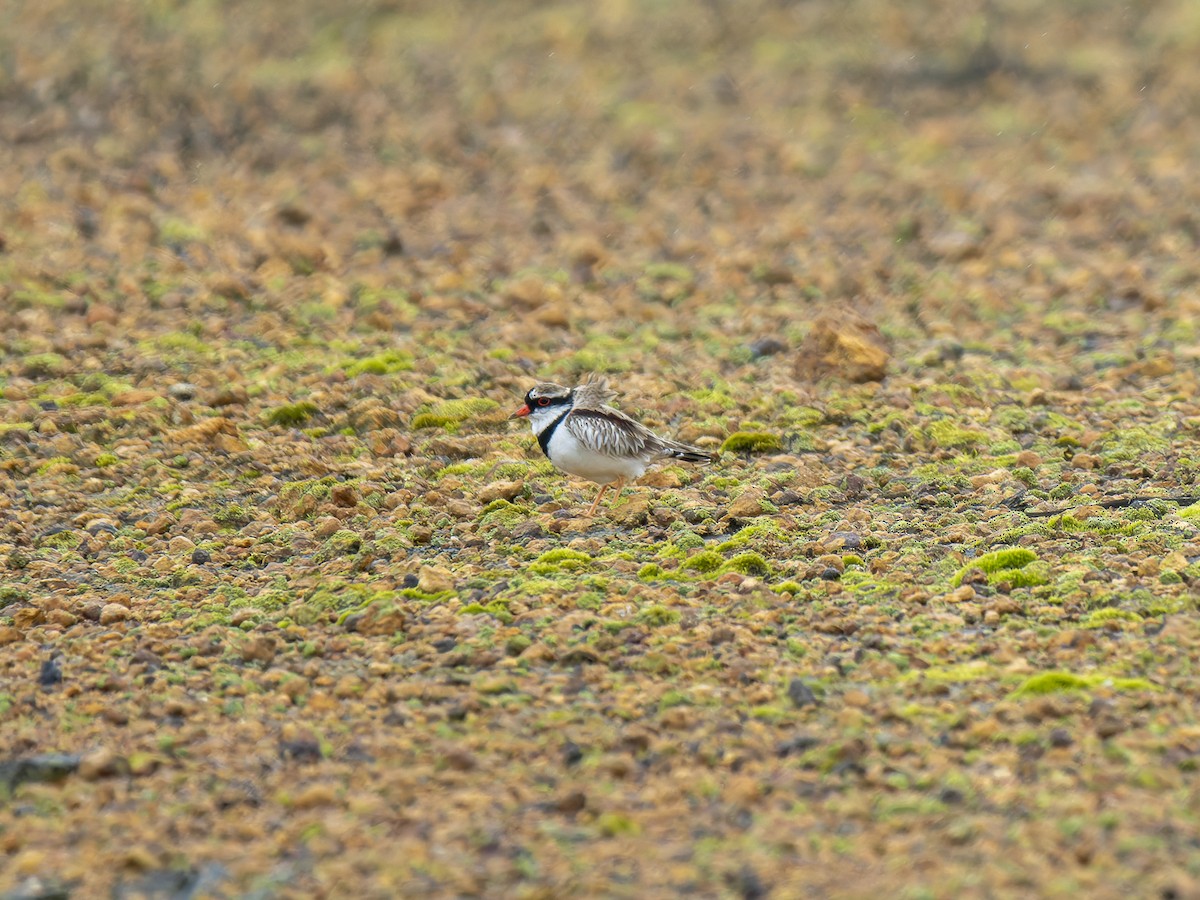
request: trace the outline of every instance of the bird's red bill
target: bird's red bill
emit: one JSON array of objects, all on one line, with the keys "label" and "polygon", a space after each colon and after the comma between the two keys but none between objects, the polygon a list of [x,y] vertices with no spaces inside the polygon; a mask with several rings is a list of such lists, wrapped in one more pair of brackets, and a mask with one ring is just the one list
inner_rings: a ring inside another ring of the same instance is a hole
[{"label": "bird's red bill", "polygon": [[529,416],[531,410],[527,403],[526,405],[524,405],[514,413],[512,417],[520,417]]}]

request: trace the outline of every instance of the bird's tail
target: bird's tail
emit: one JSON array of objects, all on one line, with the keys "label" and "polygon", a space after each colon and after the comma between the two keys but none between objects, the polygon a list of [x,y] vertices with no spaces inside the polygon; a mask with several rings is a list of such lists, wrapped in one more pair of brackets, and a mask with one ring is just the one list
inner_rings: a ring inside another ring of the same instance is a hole
[{"label": "bird's tail", "polygon": [[711,464],[715,458],[714,454],[689,445],[678,442],[665,442],[662,452],[662,456],[691,463],[702,464]]}]

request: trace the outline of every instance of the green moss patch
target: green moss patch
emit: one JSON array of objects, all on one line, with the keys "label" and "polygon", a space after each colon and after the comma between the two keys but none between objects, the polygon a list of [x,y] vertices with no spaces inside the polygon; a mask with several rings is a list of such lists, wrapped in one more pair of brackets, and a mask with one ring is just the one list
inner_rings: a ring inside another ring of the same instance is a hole
[{"label": "green moss patch", "polygon": [[948,419],[943,419],[931,423],[926,429],[926,435],[935,446],[946,449],[974,447],[987,442],[987,435],[978,430],[965,428],[956,424]]},{"label": "green moss patch", "polygon": [[303,401],[296,403],[283,405],[270,410],[264,415],[269,424],[285,427],[294,427],[302,425],[309,421],[318,411],[316,404],[308,401]]},{"label": "green moss patch", "polygon": [[722,572],[732,572],[759,577],[768,577],[771,573],[771,567],[760,554],[752,552],[745,552],[735,556],[721,567]]},{"label": "green moss patch", "polygon": [[1145,679],[1116,677],[1100,674],[1090,674],[1084,675],[1061,671],[1049,671],[1028,678],[1009,695],[1011,699],[1067,692],[1087,691],[1099,686],[1105,686],[1117,691],[1158,691],[1158,687]]},{"label": "green moss patch", "polygon": [[463,423],[472,418],[494,411],[500,407],[495,401],[478,397],[444,401],[414,415],[410,426],[415,430],[431,428],[442,428],[453,433]]},{"label": "green moss patch", "polygon": [[1048,583],[1048,574],[1040,568],[1026,569],[1038,560],[1037,554],[1026,548],[1008,548],[990,552],[978,557],[959,570],[952,579],[952,584],[956,587],[960,585],[965,574],[972,569],[979,569],[988,575],[988,582],[994,584],[1004,582],[1010,583],[1015,587],[1025,587]]},{"label": "green moss patch", "polygon": [[760,432],[739,432],[732,433],[721,445],[721,452],[727,452],[737,454],[761,454],[783,451],[783,443],[779,436],[770,433]]},{"label": "green moss patch", "polygon": [[364,359],[349,361],[343,364],[342,368],[346,375],[352,378],[363,374],[386,375],[398,372],[412,370],[414,366],[413,358],[410,354],[396,350],[388,350]]}]

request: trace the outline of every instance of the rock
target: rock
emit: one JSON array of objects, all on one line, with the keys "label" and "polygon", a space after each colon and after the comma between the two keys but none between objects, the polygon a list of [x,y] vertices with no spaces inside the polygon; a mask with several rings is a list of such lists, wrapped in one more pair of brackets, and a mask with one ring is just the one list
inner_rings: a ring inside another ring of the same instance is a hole
[{"label": "rock", "polygon": [[1035,469],[1041,465],[1043,461],[1041,456],[1037,452],[1030,450],[1023,450],[1016,455],[1016,462],[1018,466]]},{"label": "rock", "polygon": [[[614,507],[610,511],[610,518],[621,525],[630,526],[639,526],[644,525],[650,520],[651,502],[647,496],[639,494]],[[598,515],[602,514],[599,510]]]},{"label": "rock", "polygon": [[0,786],[5,786],[11,790],[25,783],[56,783],[65,779],[79,768],[80,756],[75,754],[50,753],[29,757],[19,758],[0,762]]},{"label": "rock", "polygon": [[142,529],[149,536],[154,536],[162,534],[169,530],[175,523],[174,518],[167,514],[162,514],[151,520],[142,520],[137,523],[138,527]]},{"label": "rock", "polygon": [[464,500],[453,499],[444,503],[442,508],[454,518],[460,521],[474,519],[477,512],[477,506]]},{"label": "rock", "polygon": [[89,304],[85,319],[86,322],[89,327],[102,323],[109,324],[116,324],[119,320],[119,315],[114,308],[105,304],[93,302]]},{"label": "rock", "polygon": [[17,883],[13,889],[1,895],[4,900],[70,900],[74,884],[69,885],[52,876],[47,878],[32,875]]},{"label": "rock", "polygon": [[55,609],[47,613],[47,621],[56,626],[62,628],[67,628],[79,621],[79,617],[64,609]]},{"label": "rock", "polygon": [[[77,608],[77,613],[83,618],[95,622],[99,622],[103,607],[99,602],[93,601],[88,601],[80,604]],[[0,639],[0,644],[4,643],[1,637]]]},{"label": "rock", "polygon": [[243,643],[240,649],[241,658],[248,662],[255,661],[269,665],[275,657],[278,651],[278,645],[276,639],[270,635],[255,635]]},{"label": "rock", "polygon": [[291,759],[296,761],[313,763],[320,762],[323,757],[319,742],[313,736],[300,734],[294,737],[281,739],[279,746],[280,757],[285,760]]},{"label": "rock", "polygon": [[40,669],[38,681],[40,686],[45,690],[63,683],[63,676],[60,659],[55,655],[43,661]]},{"label": "rock", "polygon": [[566,814],[574,814],[582,811],[587,806],[587,801],[586,794],[581,791],[572,791],[561,797],[555,803],[555,808],[560,812]]},{"label": "rock", "polygon": [[78,772],[81,777],[89,781],[93,781],[122,774],[128,772],[128,763],[124,758],[109,748],[100,748],[82,756],[79,761]]},{"label": "rock", "polygon": [[160,396],[156,392],[147,390],[127,390],[119,393],[112,397],[110,402],[113,407],[126,407],[140,405],[157,399]]},{"label": "rock", "polygon": [[753,356],[757,358],[774,355],[783,352],[788,349],[788,345],[783,341],[774,337],[765,337],[754,340],[749,346],[750,351]]},{"label": "rock", "polygon": [[484,486],[477,494],[479,502],[486,505],[497,499],[512,500],[524,490],[524,482],[519,480],[495,481]]},{"label": "rock", "polygon": [[433,594],[445,591],[452,591],[456,588],[453,574],[444,568],[432,566],[424,566],[419,570],[417,585],[418,589],[427,594]]},{"label": "rock", "polygon": [[845,571],[845,562],[841,556],[834,554],[824,554],[815,560],[815,566],[823,571],[831,569],[839,576]]},{"label": "rock", "polygon": [[787,692],[789,698],[794,705],[799,708],[812,705],[818,705],[818,700],[815,694],[809,686],[802,680],[798,678],[793,678],[789,684]]},{"label": "rock", "polygon": [[820,738],[810,734],[802,733],[794,737],[778,743],[775,748],[776,756],[784,757],[801,754],[814,747],[819,746],[821,742]]},{"label": "rock", "polygon": [[977,489],[985,486],[999,484],[1007,480],[1010,476],[1010,472],[1005,469],[996,469],[991,472],[970,477],[969,481],[972,487]]},{"label": "rock", "polygon": [[176,400],[185,401],[192,400],[198,392],[198,388],[195,384],[184,382],[177,382],[169,386],[168,391],[168,395]]},{"label": "rock", "polygon": [[932,235],[925,240],[926,247],[935,255],[949,261],[960,261],[982,255],[982,243],[981,239],[967,232],[958,230],[940,232]]},{"label": "rock", "polygon": [[535,662],[552,662],[556,660],[557,656],[554,650],[546,644],[541,642],[536,642],[531,644],[519,653],[519,658],[523,660]]},{"label": "rock", "polygon": [[447,766],[454,771],[465,772],[474,770],[478,765],[478,761],[474,754],[465,749],[459,748],[452,748],[445,753],[443,758]]},{"label": "rock", "polygon": [[1049,737],[1049,742],[1052,748],[1064,748],[1073,745],[1073,739],[1071,733],[1065,728],[1061,727],[1057,727],[1051,730]]},{"label": "rock", "polygon": [[563,760],[563,764],[568,767],[575,766],[584,759],[584,749],[574,742],[569,740],[564,743],[562,750]]},{"label": "rock", "polygon": [[0,646],[2,646],[20,641],[23,638],[21,632],[10,626],[0,626]]},{"label": "rock", "polygon": [[330,498],[336,507],[347,508],[354,508],[358,503],[359,499],[358,494],[353,485],[341,483],[332,487],[330,494]]},{"label": "rock", "polygon": [[826,553],[834,553],[843,549],[854,551],[861,549],[864,545],[863,538],[858,534],[853,532],[837,531],[832,533],[821,542],[821,550]]},{"label": "rock", "polygon": [[336,793],[332,785],[324,783],[310,784],[293,797],[293,807],[299,809],[310,809],[318,807],[331,805],[336,802]]},{"label": "rock", "polygon": [[763,492],[756,488],[750,488],[743,491],[728,507],[727,514],[730,518],[750,518],[764,514],[763,499]]},{"label": "rock", "polygon": [[108,603],[103,606],[100,611],[99,620],[100,624],[107,625],[126,620],[130,618],[130,609],[117,603]]},{"label": "rock", "polygon": [[601,661],[601,656],[596,650],[587,645],[578,645],[567,650],[560,658],[561,663],[568,665],[593,664]]},{"label": "rock", "polygon": [[771,889],[748,864],[743,864],[738,871],[727,876],[726,881],[733,890],[734,895],[742,900],[764,900],[771,894]]},{"label": "rock", "polygon": [[876,325],[862,316],[844,309],[836,314],[827,314],[817,320],[799,348],[796,370],[797,376],[813,382],[823,376],[833,375],[857,383],[881,381],[885,378],[890,355],[886,341]]},{"label": "rock", "polygon": [[235,405],[245,405],[248,401],[248,393],[244,387],[236,386],[229,386],[219,389],[208,401],[208,406],[218,408]]},{"label": "rock", "polygon": [[733,629],[726,626],[718,626],[712,630],[709,639],[711,645],[716,646],[735,641],[736,637],[736,633]]},{"label": "rock", "polygon": [[958,588],[945,595],[940,598],[943,602],[950,603],[961,603],[973,600],[976,596],[976,592],[970,584],[963,584]]},{"label": "rock", "polygon": [[396,634],[404,630],[406,622],[403,612],[393,607],[383,606],[375,603],[363,613],[347,618],[344,624],[347,630],[352,630],[364,635],[378,635],[383,636]]},{"label": "rock", "polygon": [[870,701],[869,695],[864,691],[857,689],[853,689],[845,692],[843,696],[843,702],[848,706],[859,708],[865,707],[869,705]]},{"label": "rock", "polygon": [[192,563],[198,565],[207,564],[211,559],[210,553],[206,550],[197,547],[192,553],[190,558]]}]

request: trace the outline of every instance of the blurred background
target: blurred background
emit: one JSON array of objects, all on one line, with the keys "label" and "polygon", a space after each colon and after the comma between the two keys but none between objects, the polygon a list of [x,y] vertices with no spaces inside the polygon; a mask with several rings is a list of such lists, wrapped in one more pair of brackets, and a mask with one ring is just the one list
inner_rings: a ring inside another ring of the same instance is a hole
[{"label": "blurred background", "polygon": [[[1194,168],[1200,99],[1200,16],[1194,3],[1179,2],[783,2],[442,3],[20,2],[0,10],[0,227],[5,305],[55,311],[39,294],[149,313],[122,323],[136,332],[170,310],[160,327],[235,332],[281,349],[302,336],[346,334],[377,344],[386,334],[450,354],[430,377],[441,380],[451,357],[467,367],[479,352],[509,351],[537,371],[646,368],[690,376],[745,362],[755,339],[772,335],[794,345],[822,312],[857,308],[914,354],[938,337],[991,341],[997,321],[1016,323],[1015,337],[1061,345],[1085,318],[1158,306],[1195,287],[1199,197]],[[25,350],[46,351],[62,324],[29,314]],[[680,328],[701,342],[680,355],[671,343]]]}]

